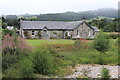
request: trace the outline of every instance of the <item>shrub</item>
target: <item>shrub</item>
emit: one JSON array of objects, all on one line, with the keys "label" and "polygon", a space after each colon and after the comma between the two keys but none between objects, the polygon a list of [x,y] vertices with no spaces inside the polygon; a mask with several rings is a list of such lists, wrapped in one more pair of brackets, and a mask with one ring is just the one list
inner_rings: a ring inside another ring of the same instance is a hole
[{"label": "shrub", "polygon": [[13,55],[7,54],[8,55],[3,55],[2,58],[2,70],[4,71],[6,69],[10,68],[12,64],[16,63],[17,61],[18,63],[18,56],[17,55]]},{"label": "shrub", "polygon": [[8,69],[4,71],[6,72],[2,73],[5,75],[2,77],[7,78],[33,78],[34,76],[34,72],[33,65],[32,61],[28,58],[23,58],[22,60],[17,63],[13,65],[14,66]]},{"label": "shrub", "polygon": [[13,31],[12,30],[4,29],[3,31],[2,29],[3,36],[9,34],[11,37],[13,33]]},{"label": "shrub", "polygon": [[41,38],[41,33],[42,35],[41,31],[38,31],[38,38]]},{"label": "shrub", "polygon": [[20,69],[21,77],[24,78],[33,78],[34,68],[33,69],[34,66],[32,62],[29,58],[25,58],[19,62]]},{"label": "shrub", "polygon": [[102,68],[101,73],[101,78],[103,78],[103,80],[109,79],[110,78],[109,71],[107,68]]},{"label": "shrub", "polygon": [[32,60],[35,66],[36,67],[34,67],[37,73],[44,74],[49,74],[54,72],[54,67],[53,60],[53,56],[52,58],[50,51],[46,48],[42,48],[44,49],[38,49],[34,52],[32,56],[33,56]]},{"label": "shrub", "polygon": [[93,44],[93,47],[97,50],[102,53],[106,52],[109,48],[109,42],[110,42],[108,38],[106,37],[108,36],[102,33],[100,33],[95,40]]},{"label": "shrub", "polygon": [[16,37],[12,36],[9,36],[8,34],[4,36],[2,43],[2,53],[5,54],[17,54],[24,53],[28,54],[28,52],[30,49],[29,48],[31,47],[28,47],[25,41],[25,40],[20,37],[14,36]]},{"label": "shrub", "polygon": [[32,37],[30,33],[28,31],[24,31],[24,34],[27,39],[32,39]]},{"label": "shrub", "polygon": [[86,40],[95,40],[95,38],[86,38]]},{"label": "shrub", "polygon": [[6,69],[10,68],[11,66],[12,65],[16,63],[25,56],[28,55],[30,48],[29,48],[24,40],[25,39],[20,38],[22,37],[13,36],[5,35],[2,42],[2,63],[3,71]]},{"label": "shrub", "polygon": [[57,32],[52,32],[53,34],[57,34]]},{"label": "shrub", "polygon": [[118,38],[118,34],[110,34],[109,37],[113,39],[117,39]]},{"label": "shrub", "polygon": [[28,35],[28,31],[24,31],[24,35],[27,36]]},{"label": "shrub", "polygon": [[103,64],[102,59],[103,54],[102,56],[102,54],[106,52],[106,50],[107,52],[110,46],[109,44],[110,40],[106,37],[108,36],[102,33],[100,33],[97,37],[93,43],[93,45],[94,49],[95,49],[100,52],[99,62],[101,63],[98,63],[102,65]]},{"label": "shrub", "polygon": [[14,69],[16,68],[12,67],[10,68],[9,68],[3,72],[3,78],[21,78],[20,72],[19,69]]}]

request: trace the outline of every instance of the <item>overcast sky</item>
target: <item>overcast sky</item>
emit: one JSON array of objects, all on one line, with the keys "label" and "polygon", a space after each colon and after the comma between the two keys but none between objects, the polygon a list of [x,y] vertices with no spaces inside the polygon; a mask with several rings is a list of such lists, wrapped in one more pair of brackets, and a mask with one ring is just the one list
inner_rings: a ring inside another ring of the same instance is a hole
[{"label": "overcast sky", "polygon": [[118,8],[118,1],[120,0],[0,0],[0,15],[13,14],[27,14],[25,13],[32,14],[48,13],[59,13],[63,12],[72,11],[76,12],[90,10],[95,10],[101,8]]}]

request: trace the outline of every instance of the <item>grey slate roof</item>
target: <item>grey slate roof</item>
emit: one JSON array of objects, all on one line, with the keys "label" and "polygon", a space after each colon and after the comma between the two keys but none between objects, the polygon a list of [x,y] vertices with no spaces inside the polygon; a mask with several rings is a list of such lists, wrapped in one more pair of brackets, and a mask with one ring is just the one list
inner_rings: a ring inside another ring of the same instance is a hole
[{"label": "grey slate roof", "polygon": [[[22,30],[23,29],[43,29],[45,27],[48,29],[52,29],[56,30],[54,29],[59,30],[59,29],[66,30],[71,30],[81,25],[82,25],[82,23],[86,22],[84,21],[74,21],[70,22],[56,21],[21,21]],[[90,26],[92,29],[96,29],[97,30],[94,26],[93,28]]]},{"label": "grey slate roof", "polygon": [[95,26],[91,26],[94,30],[95,31],[99,31],[99,29]]}]

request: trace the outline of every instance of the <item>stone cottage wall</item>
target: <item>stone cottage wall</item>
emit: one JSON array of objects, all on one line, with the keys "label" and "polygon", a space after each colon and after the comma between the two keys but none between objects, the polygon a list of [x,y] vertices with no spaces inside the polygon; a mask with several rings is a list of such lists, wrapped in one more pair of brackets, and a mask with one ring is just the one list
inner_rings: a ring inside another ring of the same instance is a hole
[{"label": "stone cottage wall", "polygon": [[[94,30],[89,27],[85,22],[84,24],[76,28],[72,31],[68,30],[65,31],[59,30],[60,31],[56,30],[47,30],[47,38],[45,39],[57,39],[66,38],[66,35],[73,38],[94,38],[96,34],[97,36],[98,32],[94,32]],[[31,36],[31,38],[45,38],[43,36],[43,30],[26,30],[22,30],[22,37],[24,38],[28,38],[24,35],[24,31],[28,31],[28,35],[29,33]],[[42,37],[38,36],[38,32],[42,33],[41,34],[41,36]],[[34,35],[32,35],[33,31],[34,31]]]},{"label": "stone cottage wall", "polygon": [[93,32],[95,31],[89,27],[89,26],[84,23],[84,24],[75,29],[72,33],[72,37],[75,38],[94,38]]},{"label": "stone cottage wall", "polygon": [[49,33],[50,39],[54,38],[52,39],[56,38],[54,39],[59,39],[63,37],[63,31],[53,30],[54,31],[49,31]]}]

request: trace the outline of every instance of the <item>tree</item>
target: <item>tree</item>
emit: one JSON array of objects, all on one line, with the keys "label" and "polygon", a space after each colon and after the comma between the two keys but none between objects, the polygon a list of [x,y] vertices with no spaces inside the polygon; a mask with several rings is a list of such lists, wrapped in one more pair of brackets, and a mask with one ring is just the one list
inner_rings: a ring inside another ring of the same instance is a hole
[{"label": "tree", "polygon": [[37,21],[37,18],[36,17],[32,17],[27,20],[33,21]]},{"label": "tree", "polygon": [[98,26],[99,29],[103,29],[104,27],[107,23],[108,22],[104,19],[102,19],[97,23],[99,23]]},{"label": "tree", "polygon": [[5,18],[2,16],[2,22],[6,22]]},{"label": "tree", "polygon": [[7,23],[3,22],[2,25],[3,30],[4,29],[7,28]]},{"label": "tree", "polygon": [[98,51],[100,52],[100,64],[102,64],[102,54],[104,54],[109,48],[109,40],[106,34],[105,34],[101,32],[100,33],[95,40],[93,44],[94,48]]},{"label": "tree", "polygon": [[51,54],[51,52],[46,48],[42,48],[44,49],[38,49],[34,52],[32,56],[32,60],[34,65],[34,68],[37,73],[44,74],[49,74],[54,73],[54,69],[55,70],[53,62],[54,58]]}]

